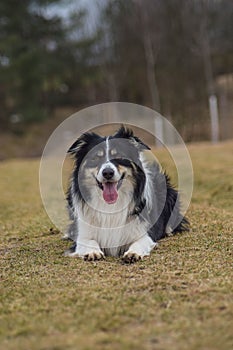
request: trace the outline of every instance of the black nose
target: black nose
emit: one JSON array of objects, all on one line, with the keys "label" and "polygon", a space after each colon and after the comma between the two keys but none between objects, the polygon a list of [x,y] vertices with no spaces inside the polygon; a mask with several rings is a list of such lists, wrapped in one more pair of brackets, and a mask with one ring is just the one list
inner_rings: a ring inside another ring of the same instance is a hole
[{"label": "black nose", "polygon": [[110,180],[114,175],[114,170],[112,168],[108,167],[108,168],[103,169],[102,174],[105,179]]}]

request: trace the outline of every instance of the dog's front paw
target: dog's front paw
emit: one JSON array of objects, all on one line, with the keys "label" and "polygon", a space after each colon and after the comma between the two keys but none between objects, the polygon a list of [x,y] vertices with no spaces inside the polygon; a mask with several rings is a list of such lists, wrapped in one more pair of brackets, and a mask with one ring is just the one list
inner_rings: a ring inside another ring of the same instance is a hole
[{"label": "dog's front paw", "polygon": [[103,252],[99,251],[95,251],[88,253],[84,255],[84,260],[87,261],[93,261],[100,260],[105,258]]},{"label": "dog's front paw", "polygon": [[65,251],[64,254],[65,257],[80,257],[80,256],[77,252],[73,251],[70,249],[69,249]]},{"label": "dog's front paw", "polygon": [[122,259],[123,263],[130,264],[134,263],[138,261],[142,260],[142,256],[137,254],[138,253],[130,252],[125,252]]}]

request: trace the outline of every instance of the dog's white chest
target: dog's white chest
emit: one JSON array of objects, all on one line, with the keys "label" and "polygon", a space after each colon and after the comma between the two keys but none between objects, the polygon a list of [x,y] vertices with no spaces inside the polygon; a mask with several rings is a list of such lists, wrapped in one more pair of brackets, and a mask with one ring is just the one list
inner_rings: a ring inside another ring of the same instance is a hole
[{"label": "dog's white chest", "polygon": [[105,213],[100,211],[96,212],[91,209],[85,212],[85,216],[79,215],[79,239],[84,240],[95,240],[99,244],[100,248],[108,250],[109,254],[114,256],[118,255],[120,249],[124,246],[128,246],[137,240],[146,235],[146,230],[145,223],[141,222],[137,216],[129,218],[127,211],[122,211],[118,213]]}]

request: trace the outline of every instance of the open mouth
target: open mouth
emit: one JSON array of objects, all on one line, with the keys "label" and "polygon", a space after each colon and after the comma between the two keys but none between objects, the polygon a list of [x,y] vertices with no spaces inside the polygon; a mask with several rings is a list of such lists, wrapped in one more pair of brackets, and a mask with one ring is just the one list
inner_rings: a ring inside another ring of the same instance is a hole
[{"label": "open mouth", "polygon": [[100,182],[96,179],[98,187],[103,191],[103,197],[106,203],[111,204],[113,204],[117,201],[118,197],[118,191],[122,184],[125,175],[124,172],[120,180],[116,182],[112,181],[107,181],[102,183]]}]

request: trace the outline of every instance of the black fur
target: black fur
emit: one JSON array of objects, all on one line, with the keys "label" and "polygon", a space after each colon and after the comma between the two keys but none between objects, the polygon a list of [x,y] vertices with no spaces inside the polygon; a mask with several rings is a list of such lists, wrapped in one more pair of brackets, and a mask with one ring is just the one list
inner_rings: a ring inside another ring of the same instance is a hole
[{"label": "black fur", "polygon": [[145,185],[146,179],[145,174],[142,169],[142,165],[140,161],[136,161],[140,164],[136,164],[128,159],[121,158],[123,159],[114,159],[113,158],[112,163],[116,165],[123,165],[123,166],[131,168],[133,175],[133,176],[135,183],[135,187],[133,195],[134,199],[135,206],[134,209],[130,215],[137,215],[141,213],[145,206],[146,202],[144,198],[142,196]]},{"label": "black fur", "polygon": [[[170,184],[170,180],[167,174],[159,172],[157,171],[155,189],[157,186],[156,197],[155,196],[156,203],[155,208],[161,213],[158,218],[154,224],[150,229],[148,233],[155,242],[167,236],[166,229],[167,224],[171,216],[171,213],[173,213],[174,219],[170,223],[172,230],[172,234],[174,234],[185,231],[188,231],[189,227],[189,223],[187,218],[183,217],[180,211],[180,202],[178,193],[176,189]],[[166,181],[166,186],[167,190],[165,195],[164,191],[159,191],[159,183]],[[178,205],[176,209],[174,209],[175,205],[178,200]],[[163,207],[160,206],[160,203],[162,203]],[[151,213],[152,216],[156,213]],[[151,218],[152,223],[153,218]]]},{"label": "black fur", "polygon": [[[106,140],[106,137],[102,137],[98,135],[95,133],[85,133],[76,141],[75,141],[73,145],[69,148],[68,153],[74,155],[76,159],[72,177],[74,178],[72,179],[78,179],[81,164],[82,164],[84,158],[87,154],[89,152],[96,146],[102,142]],[[83,194],[80,190],[80,185],[79,181],[74,181],[74,187],[75,193],[78,199],[79,200],[84,201]],[[69,188],[67,196],[68,204],[71,209],[73,209],[72,197],[71,192],[71,188]],[[86,198],[88,198],[88,192],[85,197]]]}]

